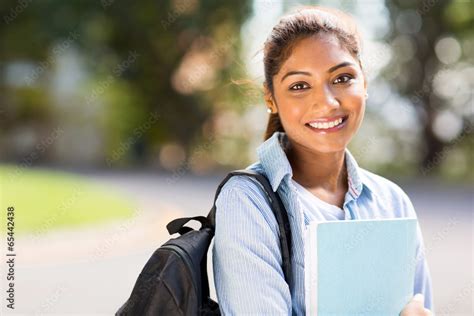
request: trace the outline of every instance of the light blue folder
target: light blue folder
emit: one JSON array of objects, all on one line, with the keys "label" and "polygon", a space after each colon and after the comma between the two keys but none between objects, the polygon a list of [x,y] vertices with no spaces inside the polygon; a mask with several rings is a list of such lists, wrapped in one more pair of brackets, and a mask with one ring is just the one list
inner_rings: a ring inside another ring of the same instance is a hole
[{"label": "light blue folder", "polygon": [[385,219],[313,222],[309,224],[306,236],[305,249],[305,265],[306,307],[307,315],[398,315],[413,296],[415,266],[416,260],[416,240],[417,218],[399,218],[397,219]]}]

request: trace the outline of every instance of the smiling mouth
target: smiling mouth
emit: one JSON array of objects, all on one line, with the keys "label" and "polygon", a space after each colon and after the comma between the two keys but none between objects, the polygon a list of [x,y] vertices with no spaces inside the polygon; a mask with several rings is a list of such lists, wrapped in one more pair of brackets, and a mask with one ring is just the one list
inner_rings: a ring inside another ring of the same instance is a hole
[{"label": "smiling mouth", "polygon": [[339,130],[345,126],[347,122],[348,116],[346,115],[347,116],[339,117],[334,119],[321,121],[315,121],[308,123],[304,125],[315,131],[322,132],[330,132]]}]

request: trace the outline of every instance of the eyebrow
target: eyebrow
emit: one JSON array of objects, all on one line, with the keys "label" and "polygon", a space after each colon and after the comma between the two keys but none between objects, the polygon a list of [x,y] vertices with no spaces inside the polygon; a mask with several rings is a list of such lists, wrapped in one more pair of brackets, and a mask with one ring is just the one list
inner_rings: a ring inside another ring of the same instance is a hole
[{"label": "eyebrow", "polygon": [[[354,66],[354,63],[348,62],[346,61],[332,67],[328,69],[327,73],[331,73],[340,68],[348,66]],[[302,71],[289,71],[282,77],[281,82],[287,77],[292,75],[296,75],[299,74],[304,75],[311,76],[311,74],[310,72]]]}]

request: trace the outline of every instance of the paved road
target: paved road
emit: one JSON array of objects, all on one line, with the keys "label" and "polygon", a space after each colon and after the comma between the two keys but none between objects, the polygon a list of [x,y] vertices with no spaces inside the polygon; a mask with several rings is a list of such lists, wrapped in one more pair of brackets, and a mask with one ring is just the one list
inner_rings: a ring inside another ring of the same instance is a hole
[{"label": "paved road", "polygon": [[[170,220],[178,216],[186,216],[207,213],[212,203],[215,188],[223,176],[198,177],[186,175],[176,178],[169,176],[134,172],[130,173],[95,173],[83,174],[95,182],[113,189],[134,200],[137,206],[136,216],[128,220],[80,230],[59,231],[37,238],[26,236],[17,241],[16,290],[16,312],[7,311],[2,303],[1,315],[44,315],[51,314],[72,315],[112,315],[127,298],[142,267],[155,248],[168,239],[165,226]],[[473,297],[473,208],[472,187],[447,187],[430,183],[421,182],[402,185],[411,198],[417,210],[427,249],[427,255],[433,279],[436,311],[451,315],[472,315]],[[7,285],[2,281],[2,294]],[[212,295],[215,299],[213,288]]]}]

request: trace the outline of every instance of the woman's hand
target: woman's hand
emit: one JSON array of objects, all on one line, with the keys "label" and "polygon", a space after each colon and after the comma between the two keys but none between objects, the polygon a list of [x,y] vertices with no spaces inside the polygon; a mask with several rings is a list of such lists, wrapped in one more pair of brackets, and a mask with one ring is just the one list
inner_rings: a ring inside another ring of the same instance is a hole
[{"label": "woman's hand", "polygon": [[431,316],[432,312],[428,309],[424,307],[424,298],[423,294],[419,293],[412,298],[412,299],[404,308],[400,314],[400,316]]}]

